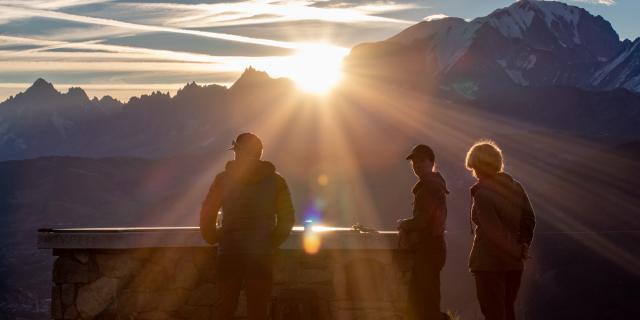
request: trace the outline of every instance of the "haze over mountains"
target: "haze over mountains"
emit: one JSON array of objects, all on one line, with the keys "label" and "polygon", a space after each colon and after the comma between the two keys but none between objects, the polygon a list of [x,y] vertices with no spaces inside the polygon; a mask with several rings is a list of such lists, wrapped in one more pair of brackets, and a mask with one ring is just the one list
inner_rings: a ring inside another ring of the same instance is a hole
[{"label": "haze over mountains", "polygon": [[[212,178],[232,156],[224,151],[238,132],[253,131],[265,139],[265,158],[273,161],[291,186],[299,220],[318,211],[323,222],[346,227],[357,222],[378,228],[394,229],[396,220],[410,214],[410,187],[414,181],[403,155],[415,143],[430,143],[437,152],[438,169],[446,176],[450,189],[448,227],[451,253],[445,272],[445,306],[473,316],[473,289],[458,280],[467,273],[469,188],[473,181],[463,164],[465,151],[475,141],[486,136],[497,141],[505,151],[507,168],[530,192],[539,217],[538,240],[529,282],[522,299],[531,307],[519,313],[535,319],[578,318],[584,319],[631,318],[636,314],[640,265],[637,241],[638,222],[640,167],[640,39],[621,41],[610,23],[579,8],[560,3],[526,0],[471,21],[449,18],[421,22],[386,40],[357,46],[346,59],[344,82],[326,97],[301,93],[289,79],[271,79],[267,74],[249,67],[230,88],[189,83],[174,96],[158,92],[121,102],[108,97],[90,99],[80,87],[61,94],[45,79],[38,79],[30,88],[0,104],[0,161],[0,178],[3,242],[0,269],[21,282],[0,281],[4,314],[33,312],[33,297],[44,299],[49,293],[48,252],[35,253],[34,230],[44,226],[76,227],[173,225],[180,226],[197,224],[197,210]],[[582,280],[600,274],[595,288]],[[320,187],[315,178],[326,174],[329,184]],[[576,272],[575,261],[594,262]],[[603,298],[603,289],[612,292]]]}]

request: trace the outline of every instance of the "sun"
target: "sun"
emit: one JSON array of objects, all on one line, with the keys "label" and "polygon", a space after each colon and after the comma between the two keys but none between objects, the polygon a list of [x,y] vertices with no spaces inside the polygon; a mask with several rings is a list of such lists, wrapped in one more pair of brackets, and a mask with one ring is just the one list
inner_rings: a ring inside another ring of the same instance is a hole
[{"label": "sun", "polygon": [[286,76],[292,79],[301,90],[313,93],[322,94],[329,92],[334,87],[338,84],[342,76],[342,60],[348,53],[348,49],[326,44],[306,44],[299,47],[294,55],[288,57]]}]

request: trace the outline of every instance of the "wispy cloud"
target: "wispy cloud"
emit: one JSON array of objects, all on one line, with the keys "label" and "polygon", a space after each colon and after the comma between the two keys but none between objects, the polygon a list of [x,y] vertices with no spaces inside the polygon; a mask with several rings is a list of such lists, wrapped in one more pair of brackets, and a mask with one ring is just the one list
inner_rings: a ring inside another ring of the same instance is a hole
[{"label": "wispy cloud", "polygon": [[595,4],[600,4],[609,6],[614,5],[616,4],[616,0],[571,0],[569,1],[577,2]]},{"label": "wispy cloud", "polygon": [[0,10],[9,15],[14,15],[24,17],[41,17],[89,24],[115,27],[125,29],[147,32],[164,32],[190,35],[194,36],[260,45],[283,48],[296,48],[297,44],[286,42],[267,39],[255,38],[229,34],[203,31],[161,26],[133,23],[110,19],[99,18],[53,11],[0,5]]},{"label": "wispy cloud", "polygon": [[[212,73],[239,73],[249,66],[253,66],[267,71],[274,66],[280,66],[286,63],[288,56],[261,56],[257,57],[243,56],[218,56],[179,51],[153,49],[100,43],[96,41],[76,42],[58,41],[8,36],[0,36],[0,48],[16,45],[31,45],[37,48],[22,50],[0,50],[0,69],[6,72],[38,72],[54,71],[58,73],[81,72],[141,72],[150,71],[199,73],[203,74]],[[63,48],[83,51],[50,51]]]},{"label": "wispy cloud", "polygon": [[111,2],[114,0],[51,0],[47,1],[37,0],[5,0],[1,3],[5,5],[24,7],[39,9],[55,10],[65,8],[79,6],[84,6],[107,2]]},{"label": "wispy cloud", "polygon": [[432,21],[444,19],[449,17],[448,16],[444,14],[435,14],[433,15],[428,16],[422,19],[425,21]]},{"label": "wispy cloud", "polygon": [[148,11],[155,10],[163,12],[170,12],[172,17],[165,22],[170,25],[179,26],[185,28],[196,28],[230,26],[311,20],[346,23],[359,23],[363,22],[405,24],[412,24],[414,21],[383,17],[375,14],[415,8],[415,4],[376,3],[337,8],[331,7],[314,7],[315,1],[288,1],[284,2],[266,1],[240,1],[242,2],[207,4],[150,3],[126,3],[117,5],[139,10]]}]

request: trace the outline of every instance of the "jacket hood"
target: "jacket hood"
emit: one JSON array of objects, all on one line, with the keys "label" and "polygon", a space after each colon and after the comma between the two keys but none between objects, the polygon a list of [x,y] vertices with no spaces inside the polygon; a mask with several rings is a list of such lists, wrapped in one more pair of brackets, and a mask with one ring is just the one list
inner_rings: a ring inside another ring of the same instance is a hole
[{"label": "jacket hood", "polygon": [[420,181],[423,183],[428,184],[432,186],[434,186],[442,190],[445,194],[449,194],[449,190],[447,188],[445,179],[443,177],[440,172],[431,172],[422,177],[420,177]]},{"label": "jacket hood", "polygon": [[503,194],[512,190],[517,189],[517,184],[516,180],[507,173],[501,172],[491,177],[479,180],[478,182],[471,187],[471,194],[474,195],[479,189],[484,188]]},{"label": "jacket hood", "polygon": [[275,173],[275,167],[271,162],[259,160],[246,160],[240,161],[236,160],[228,161],[225,167],[225,173],[227,174],[233,179],[243,184],[254,184],[260,182],[266,177]]}]

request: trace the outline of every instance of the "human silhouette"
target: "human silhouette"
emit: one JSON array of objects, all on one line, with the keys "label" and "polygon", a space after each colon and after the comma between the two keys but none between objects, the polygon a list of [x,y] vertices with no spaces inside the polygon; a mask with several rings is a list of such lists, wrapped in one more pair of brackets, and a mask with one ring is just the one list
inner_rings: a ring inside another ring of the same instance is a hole
[{"label": "human silhouette", "polygon": [[535,216],[527,194],[520,183],[504,172],[502,151],[493,141],[480,141],[471,147],[466,156],[466,166],[479,181],[470,189],[473,200],[471,216],[474,238],[469,260],[469,267],[474,276],[477,296],[482,312],[486,320],[515,320],[514,306],[520,285],[525,260],[529,257],[528,252],[532,241],[535,224]]},{"label": "human silhouette", "polygon": [[[284,179],[275,170],[273,163],[261,160],[263,150],[261,140],[253,133],[242,133],[231,143],[236,159],[227,163],[224,171],[216,176],[202,205],[200,216],[200,225],[203,237],[210,243],[218,243],[216,267],[216,284],[215,319],[231,319],[237,307],[239,295],[244,285],[247,299],[247,314],[249,319],[262,320],[268,317],[273,278],[274,252],[288,236],[294,223],[294,211],[288,187]],[[222,220],[220,228],[216,230],[219,209],[222,209]]]},{"label": "human silhouette", "polygon": [[413,206],[413,217],[399,221],[398,227],[401,237],[401,245],[410,251],[412,258],[412,265],[410,278],[407,315],[409,319],[432,320],[441,320],[440,301],[440,273],[445,263],[446,257],[446,246],[444,236],[447,212],[446,199],[448,192],[445,181],[440,173],[434,171],[435,161],[435,155],[432,149],[428,146],[421,144],[414,147],[406,159],[411,161],[413,171],[419,180],[414,186],[412,192],[414,197]]}]

